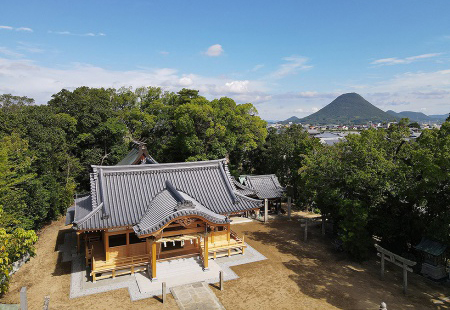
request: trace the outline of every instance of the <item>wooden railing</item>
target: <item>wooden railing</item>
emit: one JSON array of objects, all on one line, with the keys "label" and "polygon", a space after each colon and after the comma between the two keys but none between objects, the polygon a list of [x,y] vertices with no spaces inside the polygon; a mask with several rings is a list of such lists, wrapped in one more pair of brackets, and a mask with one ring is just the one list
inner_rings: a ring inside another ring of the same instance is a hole
[{"label": "wooden railing", "polygon": [[[215,234],[214,242],[210,242],[212,238],[208,238],[208,253],[213,254],[213,259],[216,259],[218,257],[235,255],[236,254],[244,254],[246,246],[244,240],[244,236],[240,239],[234,231],[230,231],[230,240],[224,240],[220,237],[218,241]],[[200,250],[202,260],[204,260],[204,255],[205,247],[204,240],[201,244],[201,252]]]},{"label": "wooden railing", "polygon": [[143,255],[127,257],[124,257],[111,259],[107,261],[96,261],[93,257],[92,266],[92,271],[103,271],[113,269],[128,268],[134,266],[143,265],[148,263],[150,258],[148,254]]}]

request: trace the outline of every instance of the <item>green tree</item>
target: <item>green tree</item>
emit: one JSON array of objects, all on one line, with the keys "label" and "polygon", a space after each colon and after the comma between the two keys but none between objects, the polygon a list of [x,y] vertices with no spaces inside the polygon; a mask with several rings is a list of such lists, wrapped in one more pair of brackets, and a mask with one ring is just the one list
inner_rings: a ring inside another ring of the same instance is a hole
[{"label": "green tree", "polygon": [[304,193],[304,180],[300,175],[299,171],[303,167],[305,156],[310,153],[317,151],[323,147],[318,139],[310,137],[308,133],[299,125],[293,125],[289,127],[280,129],[270,128],[266,141],[263,145],[251,153],[244,169],[249,173],[264,174],[276,174],[282,184],[286,186],[288,191],[288,195],[292,196],[297,203],[309,203],[308,198]]}]

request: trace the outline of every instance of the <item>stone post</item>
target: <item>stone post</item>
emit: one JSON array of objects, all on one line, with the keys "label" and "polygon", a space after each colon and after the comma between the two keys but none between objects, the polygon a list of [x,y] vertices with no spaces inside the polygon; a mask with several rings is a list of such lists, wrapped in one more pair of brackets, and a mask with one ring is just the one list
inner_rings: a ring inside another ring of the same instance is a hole
[{"label": "stone post", "polygon": [[268,221],[268,199],[265,199],[264,202],[264,223],[267,223]]},{"label": "stone post", "polygon": [[28,310],[27,301],[27,289],[26,287],[22,287],[20,291],[20,304],[21,310]]},{"label": "stone post", "polygon": [[380,305],[379,310],[387,310],[387,306],[385,302],[382,302]]},{"label": "stone post", "polygon": [[162,303],[164,304],[166,301],[167,296],[166,295],[166,282],[162,282]]},{"label": "stone post", "polygon": [[44,303],[43,310],[48,310],[49,308],[50,296],[45,296],[44,301]]},{"label": "stone post", "polygon": [[407,267],[405,263],[403,263],[403,293],[406,294],[407,294]]},{"label": "stone post", "polygon": [[220,283],[220,290],[223,291],[224,287],[224,282],[223,273],[222,269],[219,273]]}]

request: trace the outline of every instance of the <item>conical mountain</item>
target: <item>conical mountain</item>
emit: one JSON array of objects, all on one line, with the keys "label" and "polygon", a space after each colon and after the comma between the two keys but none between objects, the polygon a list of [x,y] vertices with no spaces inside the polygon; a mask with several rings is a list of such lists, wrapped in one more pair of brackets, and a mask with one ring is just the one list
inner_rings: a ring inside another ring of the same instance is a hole
[{"label": "conical mountain", "polygon": [[364,124],[370,121],[374,122],[396,121],[398,118],[383,111],[372,104],[356,93],[347,93],[339,96],[328,105],[316,112],[300,120],[301,123],[318,124]]}]

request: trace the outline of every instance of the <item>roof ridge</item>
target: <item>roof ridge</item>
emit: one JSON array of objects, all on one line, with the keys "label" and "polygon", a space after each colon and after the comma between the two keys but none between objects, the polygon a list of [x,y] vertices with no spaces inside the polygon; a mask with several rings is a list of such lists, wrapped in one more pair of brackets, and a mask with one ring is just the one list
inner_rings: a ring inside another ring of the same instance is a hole
[{"label": "roof ridge", "polygon": [[85,222],[86,221],[98,212],[103,206],[103,202],[97,206],[89,213],[86,215],[81,219],[75,222],[75,221],[73,222],[77,225],[79,225]]},{"label": "roof ridge", "polygon": [[153,170],[164,169],[164,168],[169,169],[173,168],[174,169],[186,168],[201,167],[211,166],[216,165],[225,161],[227,159],[223,159],[203,161],[188,162],[168,163],[161,163],[149,165],[130,165],[112,166],[90,165],[94,169],[99,169],[110,172],[133,171]]},{"label": "roof ridge", "polygon": [[258,199],[252,198],[244,195],[237,192],[235,192],[235,195],[241,198],[243,198],[247,200],[253,201],[257,201],[261,203],[264,201],[260,199]]}]

